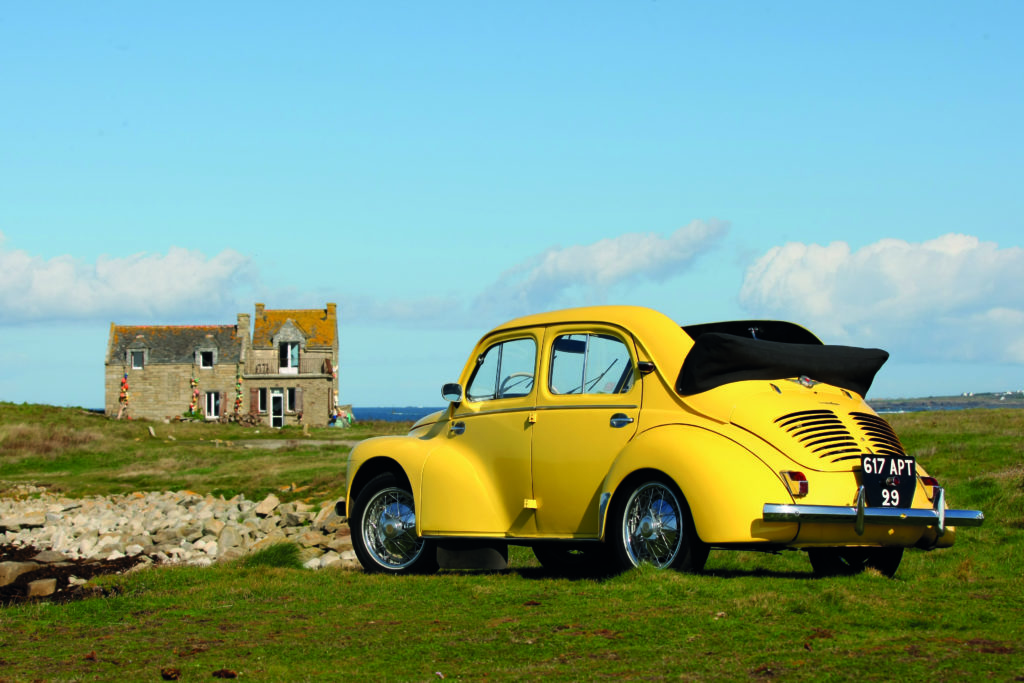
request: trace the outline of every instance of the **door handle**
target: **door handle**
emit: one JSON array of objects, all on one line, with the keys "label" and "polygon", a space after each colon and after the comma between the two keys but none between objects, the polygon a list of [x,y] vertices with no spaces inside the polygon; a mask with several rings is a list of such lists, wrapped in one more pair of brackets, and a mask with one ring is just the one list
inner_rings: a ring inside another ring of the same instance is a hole
[{"label": "door handle", "polygon": [[614,428],[622,428],[634,422],[634,419],[623,413],[615,413],[610,420],[610,426]]},{"label": "door handle", "polygon": [[461,435],[465,432],[465,423],[462,421],[450,423],[449,433],[456,436]]}]

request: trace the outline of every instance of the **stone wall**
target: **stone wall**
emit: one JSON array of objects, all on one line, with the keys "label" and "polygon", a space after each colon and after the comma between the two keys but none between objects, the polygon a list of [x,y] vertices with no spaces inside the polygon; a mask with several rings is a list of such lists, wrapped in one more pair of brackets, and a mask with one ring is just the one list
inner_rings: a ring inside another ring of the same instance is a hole
[{"label": "stone wall", "polygon": [[[233,413],[236,394],[235,390],[238,366],[234,364],[219,364],[211,368],[199,368],[190,364],[150,364],[142,369],[127,369],[129,388],[128,417],[158,420],[179,416],[188,410],[192,394],[190,379],[194,376],[198,382],[199,396],[197,402],[197,411],[203,413],[206,392],[222,392],[221,415]],[[125,370],[123,366],[107,365],[105,369],[105,413],[115,417],[119,411],[119,398],[121,382]],[[248,410],[247,398],[243,392],[243,412]]]},{"label": "stone wall", "polygon": [[[312,426],[325,426],[328,421],[334,389],[334,380],[325,376],[319,377],[310,377],[281,375],[254,378],[246,378],[243,382],[243,400],[244,412],[250,412],[250,403],[253,390],[264,389],[268,390],[268,409],[269,407],[269,392],[275,389],[286,391],[289,387],[301,389],[301,410],[285,411],[285,425],[299,425],[299,414],[303,415],[301,424],[308,424]],[[270,415],[268,410],[260,413],[261,422],[270,425]]]}]

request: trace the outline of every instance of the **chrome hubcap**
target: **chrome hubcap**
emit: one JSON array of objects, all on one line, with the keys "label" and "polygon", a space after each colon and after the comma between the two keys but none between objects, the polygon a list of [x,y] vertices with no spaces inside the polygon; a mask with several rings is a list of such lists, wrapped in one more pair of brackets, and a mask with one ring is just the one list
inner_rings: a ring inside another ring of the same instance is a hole
[{"label": "chrome hubcap", "polygon": [[382,520],[384,533],[387,539],[393,539],[404,533],[404,526],[400,520],[388,519]]},{"label": "chrome hubcap", "polygon": [[646,541],[652,541],[659,535],[660,524],[649,516],[645,516],[640,522],[638,529],[638,533]]}]

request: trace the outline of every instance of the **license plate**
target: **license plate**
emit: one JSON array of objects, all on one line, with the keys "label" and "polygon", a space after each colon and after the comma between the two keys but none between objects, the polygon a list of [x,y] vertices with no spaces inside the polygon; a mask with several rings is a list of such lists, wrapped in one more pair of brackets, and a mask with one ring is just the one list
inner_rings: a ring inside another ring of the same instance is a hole
[{"label": "license plate", "polygon": [[916,466],[914,458],[905,456],[899,457],[869,454],[862,456],[862,484],[864,485],[867,505],[871,507],[911,507],[916,486]]}]

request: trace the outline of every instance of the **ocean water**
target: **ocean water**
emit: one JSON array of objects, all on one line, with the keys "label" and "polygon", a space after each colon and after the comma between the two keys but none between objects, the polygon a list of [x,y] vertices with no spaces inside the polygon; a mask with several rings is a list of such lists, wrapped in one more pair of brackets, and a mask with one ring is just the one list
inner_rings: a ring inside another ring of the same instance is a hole
[{"label": "ocean water", "polygon": [[443,409],[443,407],[371,407],[353,406],[352,411],[356,421],[370,421],[374,420],[389,421],[415,421],[425,416]]}]

